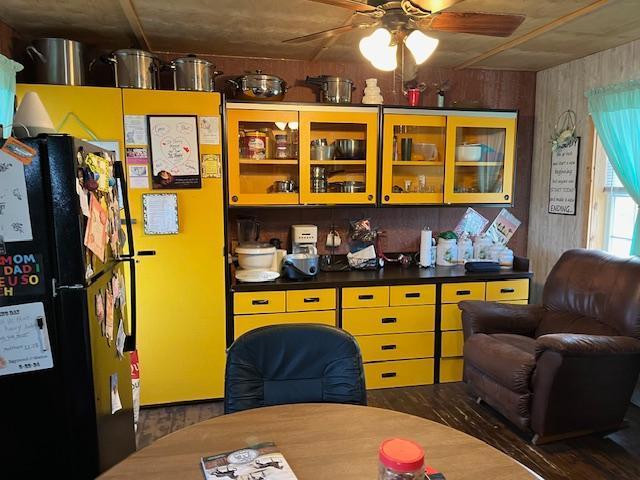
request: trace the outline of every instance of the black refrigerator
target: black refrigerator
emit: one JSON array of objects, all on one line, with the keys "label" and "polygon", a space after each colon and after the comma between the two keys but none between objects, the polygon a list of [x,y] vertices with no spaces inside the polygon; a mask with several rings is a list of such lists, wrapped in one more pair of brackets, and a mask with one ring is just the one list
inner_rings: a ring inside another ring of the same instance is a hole
[{"label": "black refrigerator", "polygon": [[[24,166],[0,157],[0,168],[24,168],[25,183],[32,240],[0,241],[0,391],[0,459],[3,478],[35,478],[61,474],[67,478],[93,478],[135,451],[130,354],[135,348],[135,267],[124,170],[119,162],[113,161],[114,153],[66,135],[44,135],[22,141],[36,150],[36,156]],[[5,185],[2,191],[21,196],[19,184],[13,191]]]}]

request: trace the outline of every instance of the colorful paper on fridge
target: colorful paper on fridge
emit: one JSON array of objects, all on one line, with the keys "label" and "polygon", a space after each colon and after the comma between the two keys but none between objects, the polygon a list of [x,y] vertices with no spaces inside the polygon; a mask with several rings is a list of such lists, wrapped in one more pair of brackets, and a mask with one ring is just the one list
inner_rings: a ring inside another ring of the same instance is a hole
[{"label": "colorful paper on fridge", "polygon": [[103,263],[105,259],[105,250],[107,239],[107,224],[108,216],[107,212],[95,195],[91,195],[89,217],[87,221],[84,240],[84,243]]}]

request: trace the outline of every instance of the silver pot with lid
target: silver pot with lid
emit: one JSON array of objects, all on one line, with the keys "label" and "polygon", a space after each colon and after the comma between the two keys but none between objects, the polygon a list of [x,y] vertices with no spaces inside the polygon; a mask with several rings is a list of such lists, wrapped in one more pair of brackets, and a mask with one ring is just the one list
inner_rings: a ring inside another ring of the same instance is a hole
[{"label": "silver pot with lid", "polygon": [[224,72],[216,71],[214,64],[204,59],[199,58],[194,55],[187,55],[189,56],[173,59],[167,67],[173,71],[174,83],[174,89],[181,91],[203,91],[210,92],[215,91],[215,78]]},{"label": "silver pot with lid", "polygon": [[339,77],[323,75],[316,77],[307,77],[305,81],[306,83],[320,87],[319,90],[319,101],[322,103],[345,104],[351,103],[352,97],[352,92],[355,88],[353,81],[343,77]]},{"label": "silver pot with lid", "polygon": [[116,83],[116,87],[127,88],[150,89],[156,89],[158,84],[159,61],[157,56],[147,51],[136,49],[121,49],[114,52],[104,60],[114,65]]},{"label": "silver pot with lid", "polygon": [[242,100],[263,101],[280,101],[283,99],[287,89],[286,82],[278,76],[263,74],[261,70],[256,70],[255,73],[246,73],[245,75],[232,79],[228,79],[227,83],[231,86],[232,90],[231,94],[233,98]]},{"label": "silver pot with lid", "polygon": [[85,48],[82,43],[72,40],[60,38],[41,38],[33,41],[31,45],[25,49],[35,64],[36,83],[79,86],[84,85],[86,80]]}]

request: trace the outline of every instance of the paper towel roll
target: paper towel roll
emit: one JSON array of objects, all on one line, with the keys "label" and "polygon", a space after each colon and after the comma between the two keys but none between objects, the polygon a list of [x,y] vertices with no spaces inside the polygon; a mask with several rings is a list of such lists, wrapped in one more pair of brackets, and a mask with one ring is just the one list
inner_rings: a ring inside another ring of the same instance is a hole
[{"label": "paper towel roll", "polygon": [[420,252],[420,267],[426,268],[431,266],[432,231],[429,229],[424,229],[421,231]]}]

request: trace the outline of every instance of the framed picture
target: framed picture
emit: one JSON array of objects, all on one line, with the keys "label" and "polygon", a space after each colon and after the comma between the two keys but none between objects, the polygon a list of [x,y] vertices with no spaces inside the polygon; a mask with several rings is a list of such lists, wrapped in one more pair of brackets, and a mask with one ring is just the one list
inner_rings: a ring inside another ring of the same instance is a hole
[{"label": "framed picture", "polygon": [[170,115],[148,115],[148,124],[150,155],[152,173],[152,189],[159,189],[201,188],[201,179],[198,132],[197,123],[197,116],[193,115],[174,116]]},{"label": "framed picture", "polygon": [[178,212],[177,193],[166,193],[164,194],[142,194],[143,206],[144,232],[147,235],[166,235],[179,233]]},{"label": "framed picture", "polygon": [[562,147],[552,152],[549,188],[549,196],[548,213],[552,214],[569,215],[576,215],[577,187],[577,183],[579,167],[579,159],[580,137],[577,137],[573,143],[565,147]]}]

